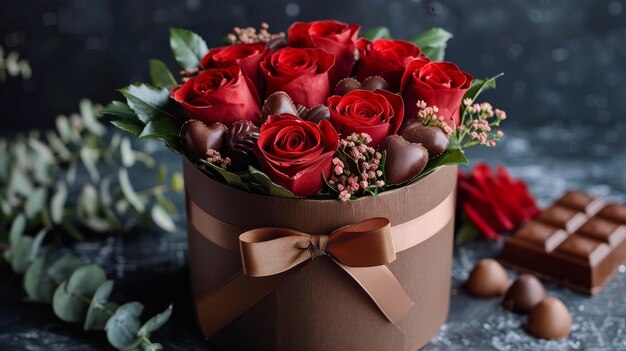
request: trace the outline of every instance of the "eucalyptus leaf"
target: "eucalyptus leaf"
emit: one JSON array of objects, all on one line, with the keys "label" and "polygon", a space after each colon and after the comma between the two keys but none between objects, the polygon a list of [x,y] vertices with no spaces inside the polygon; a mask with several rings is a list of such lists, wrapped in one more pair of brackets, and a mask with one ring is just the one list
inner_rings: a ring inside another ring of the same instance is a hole
[{"label": "eucalyptus leaf", "polygon": [[114,302],[108,301],[99,307],[92,310],[88,309],[83,326],[83,330],[104,330],[107,323],[111,316],[116,310],[120,306]]},{"label": "eucalyptus leaf", "polygon": [[103,329],[108,319],[116,308],[110,310],[111,314],[107,313],[108,308],[106,304],[109,297],[112,291],[114,283],[112,280],[107,280],[99,286],[91,299],[91,302],[87,311],[84,326],[83,325],[84,330]]},{"label": "eucalyptus leaf", "polygon": [[177,85],[178,85],[174,77],[167,67],[163,61],[156,59],[150,59],[149,61],[150,77],[151,75],[152,84],[157,87],[164,87],[170,89]]},{"label": "eucalyptus leaf", "polygon": [[27,267],[28,267],[30,255],[32,249],[33,243],[33,238],[29,236],[21,236],[18,240],[16,244],[12,253],[10,262],[12,270],[16,273],[21,274],[25,272]]},{"label": "eucalyptus leaf", "polygon": [[23,285],[25,290],[29,297],[35,301],[40,302],[50,303],[56,287],[55,283],[47,273],[47,270],[49,262],[46,255],[40,255],[29,265],[24,275]]},{"label": "eucalyptus leaf", "polygon": [[171,316],[172,312],[172,304],[167,309],[151,318],[143,325],[141,327],[137,333],[139,337],[148,336],[153,332],[157,330],[163,326],[167,322]]},{"label": "eucalyptus leaf", "polygon": [[51,264],[47,271],[48,276],[57,284],[59,284],[68,278],[79,267],[84,265],[84,261],[80,258],[74,255],[70,254],[66,254]]},{"label": "eucalyptus leaf", "polygon": [[86,129],[92,133],[97,136],[102,136],[106,132],[106,128],[97,120],[95,111],[93,105],[90,100],[86,99],[82,99],[79,103],[80,116],[84,125]]},{"label": "eucalyptus leaf", "polygon": [[233,173],[206,161],[207,160],[198,160],[203,166],[214,174],[221,176],[227,184],[234,186],[245,191],[249,191],[250,190],[248,186],[242,179],[240,175]]},{"label": "eucalyptus leaf", "polygon": [[79,155],[80,159],[82,163],[85,167],[89,174],[92,181],[97,182],[100,178],[100,176],[96,164],[98,157],[89,146],[86,145],[80,148]]},{"label": "eucalyptus leaf", "polygon": [[284,197],[288,197],[292,198],[296,197],[295,195],[283,187],[275,183],[264,173],[251,166],[250,165],[249,171],[252,178],[262,186],[269,195],[273,196]]},{"label": "eucalyptus leaf", "polygon": [[103,207],[108,207],[112,205],[113,203],[113,198],[111,195],[111,185],[113,180],[112,176],[108,176],[104,178],[103,178],[99,185],[99,196],[101,203]]},{"label": "eucalyptus leaf", "polygon": [[122,163],[125,167],[132,167],[135,163],[136,159],[135,158],[134,152],[132,149],[131,143],[129,138],[125,137],[121,139],[120,148],[120,152]]},{"label": "eucalyptus leaf", "polygon": [[169,214],[159,203],[155,203],[151,209],[151,217],[154,223],[161,228],[169,232],[173,232],[177,227]]},{"label": "eucalyptus leaf", "polygon": [[47,228],[42,228],[36,235],[33,240],[30,253],[29,252],[28,261],[31,262],[35,260],[35,259],[39,254],[42,248],[42,244],[44,239],[48,232]]},{"label": "eucalyptus leaf", "polygon": [[105,328],[107,334],[107,338],[112,346],[118,349],[132,349],[141,344],[141,338],[138,337],[137,334],[141,326],[139,318],[143,310],[143,305],[138,302],[130,302],[119,307],[107,322]]},{"label": "eucalyptus leaf", "polygon": [[64,142],[68,142],[72,140],[72,134],[71,127],[69,121],[67,117],[63,115],[59,115],[55,120],[56,128],[61,138]]},{"label": "eucalyptus leaf", "polygon": [[20,167],[16,167],[12,169],[8,186],[7,187],[7,198],[11,198],[16,195],[21,195],[26,197],[32,193],[34,187],[27,174]]},{"label": "eucalyptus leaf", "polygon": [[156,175],[156,181],[157,185],[164,185],[166,180],[167,172],[167,168],[165,165],[161,165],[158,169]]},{"label": "eucalyptus leaf", "polygon": [[445,54],[445,50],[447,46],[447,41],[453,37],[451,33],[441,28],[435,27],[427,30],[413,39],[413,43],[415,43],[427,57],[434,61],[443,61]]},{"label": "eucalyptus leaf", "polygon": [[24,233],[26,226],[26,217],[24,214],[20,214],[15,217],[12,223],[9,232],[9,243],[14,246],[18,243],[19,239]]},{"label": "eucalyptus leaf", "polygon": [[183,69],[191,69],[199,67],[201,60],[209,51],[208,47],[204,40],[197,34],[186,29],[178,28],[170,28],[170,46],[175,59],[180,64]]},{"label": "eucalyptus leaf", "polygon": [[62,320],[68,322],[78,322],[84,319],[88,308],[88,302],[73,294],[67,291],[67,282],[62,282],[56,289],[53,296],[52,303],[53,310],[56,316]]},{"label": "eucalyptus leaf", "polygon": [[362,34],[363,37],[373,41],[377,39],[388,39],[392,37],[388,28],[383,26],[379,26],[381,27],[376,27],[368,30],[363,33]]},{"label": "eucalyptus leaf", "polygon": [[53,162],[54,158],[53,153],[49,146],[36,139],[32,138],[28,140],[28,144],[31,149],[33,149],[39,158],[40,161],[49,164]]},{"label": "eucalyptus leaf", "polygon": [[79,196],[77,206],[77,210],[79,217],[83,218],[88,218],[96,216],[98,209],[98,194],[96,190],[93,185],[88,184],[83,187]]},{"label": "eucalyptus leaf", "polygon": [[100,285],[106,281],[106,274],[100,266],[93,264],[82,266],[75,270],[67,281],[66,290],[68,293],[77,294],[88,298],[92,297]]},{"label": "eucalyptus leaf", "polygon": [[145,212],[145,207],[143,201],[139,197],[135,191],[131,183],[126,169],[120,169],[118,172],[118,178],[122,192],[125,198],[132,207],[140,214]]},{"label": "eucalyptus leaf", "polygon": [[52,197],[50,203],[50,213],[51,221],[55,224],[59,224],[62,222],[64,213],[65,206],[67,199],[68,194],[68,190],[64,183],[60,182],[58,186],[56,193]]},{"label": "eucalyptus leaf", "polygon": [[157,343],[152,343],[148,345],[143,345],[143,351],[158,351],[163,350],[163,346],[161,344]]}]

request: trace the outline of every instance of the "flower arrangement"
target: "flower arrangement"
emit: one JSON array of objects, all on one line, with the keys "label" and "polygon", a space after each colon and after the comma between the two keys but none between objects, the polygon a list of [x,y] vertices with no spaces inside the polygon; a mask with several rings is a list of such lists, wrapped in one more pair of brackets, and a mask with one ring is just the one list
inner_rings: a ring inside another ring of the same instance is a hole
[{"label": "flower arrangement", "polygon": [[332,20],[297,22],[291,25],[286,33],[271,33],[267,24],[262,24],[259,31],[253,28],[237,28],[225,37],[226,45],[210,49],[199,35],[184,29],[170,29],[170,44],[175,58],[183,69],[176,78],[160,60],[150,60],[151,84],[137,83],[119,89],[126,101],[115,101],[105,107],[104,112],[116,116],[112,124],[141,138],[160,138],[174,151],[184,154],[208,175],[243,190],[272,196],[354,199],[410,184],[443,165],[468,164],[463,149],[477,145],[493,147],[504,134],[495,128],[506,118],[506,114],[487,103],[477,103],[476,99],[485,90],[493,88],[499,75],[486,79],[476,79],[454,63],[442,61],[447,41],[452,35],[438,27],[428,30],[412,41],[391,39],[388,30],[379,27],[360,35],[360,26]]}]

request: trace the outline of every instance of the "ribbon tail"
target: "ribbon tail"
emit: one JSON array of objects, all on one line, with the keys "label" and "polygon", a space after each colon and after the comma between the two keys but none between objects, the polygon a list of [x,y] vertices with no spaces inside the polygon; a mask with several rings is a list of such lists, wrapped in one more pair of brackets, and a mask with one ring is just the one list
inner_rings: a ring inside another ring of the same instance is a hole
[{"label": "ribbon tail", "polygon": [[401,285],[390,270],[385,265],[369,267],[350,267],[334,261],[355,280],[369,296],[388,320],[395,324],[407,314],[414,304]]},{"label": "ribbon tail", "polygon": [[264,277],[251,277],[247,276],[241,271],[232,276],[226,281],[212,291],[201,297],[196,300],[196,308],[198,321],[203,335],[208,338],[228,325],[251,308],[268,294],[280,285],[298,269],[281,274]]}]

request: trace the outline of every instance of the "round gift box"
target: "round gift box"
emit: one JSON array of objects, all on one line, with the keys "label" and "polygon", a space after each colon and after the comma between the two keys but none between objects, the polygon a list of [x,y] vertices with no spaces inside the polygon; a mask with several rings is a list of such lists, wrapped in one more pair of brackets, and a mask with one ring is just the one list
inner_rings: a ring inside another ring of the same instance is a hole
[{"label": "round gift box", "polygon": [[[235,320],[210,338],[213,343],[225,350],[397,350],[416,350],[424,345],[437,333],[448,314],[452,258],[454,218],[454,202],[457,173],[457,166],[444,166],[411,185],[353,201],[321,200],[273,197],[249,193],[217,181],[206,175],[185,158],[183,162],[187,205],[189,253],[193,299],[197,300],[208,294],[242,269],[241,258],[236,246],[238,234],[253,229],[268,227],[282,227],[313,234],[328,234],[338,228],[376,217],[384,217],[390,220],[393,234],[394,227],[437,212],[433,226],[428,223],[417,228],[414,235],[421,238],[397,253],[397,258],[387,266],[415,304],[395,325],[387,320],[359,285],[326,256],[317,257]],[[228,234],[201,225],[197,219],[198,213],[231,229]],[[215,315],[218,311],[196,311],[196,314]]]}]

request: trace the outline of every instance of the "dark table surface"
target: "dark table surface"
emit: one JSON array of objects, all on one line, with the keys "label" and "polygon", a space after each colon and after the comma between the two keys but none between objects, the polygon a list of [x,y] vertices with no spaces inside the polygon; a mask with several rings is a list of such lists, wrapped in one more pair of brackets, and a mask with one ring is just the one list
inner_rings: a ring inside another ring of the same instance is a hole
[{"label": "dark table surface", "polygon": [[[597,296],[589,297],[552,284],[546,284],[548,293],[562,299],[568,306],[573,318],[573,330],[568,338],[558,341],[542,341],[527,335],[523,330],[524,317],[501,310],[498,299],[482,300],[466,295],[461,286],[476,261],[484,257],[496,257],[502,243],[481,241],[455,248],[451,295],[451,308],[447,323],[424,350],[626,350],[626,266],[622,266],[614,279]],[[544,207],[570,188],[582,189],[595,195],[626,202],[626,146],[620,138],[626,133],[624,124],[601,130],[584,125],[561,127],[553,125],[526,131],[511,131],[499,148],[471,151],[472,161],[484,160],[492,164],[504,163],[515,176],[525,179]],[[215,350],[200,335],[193,322],[186,257],[187,249],[183,221],[175,234],[152,232],[142,229],[118,235],[97,237],[74,245],[72,249],[87,260],[101,264],[116,282],[112,300],[122,302],[137,300],[146,306],[145,315],[154,314],[173,302],[174,312],[171,320],[153,336],[154,341],[162,343],[166,350]],[[61,322],[54,315],[50,306],[30,302],[26,299],[19,276],[13,274],[5,265],[0,270],[0,350],[111,350],[102,332],[83,332],[79,326]],[[159,158],[179,168],[179,160],[165,151]],[[177,199],[182,212],[182,199]],[[154,145],[139,144],[149,148]]]}]

